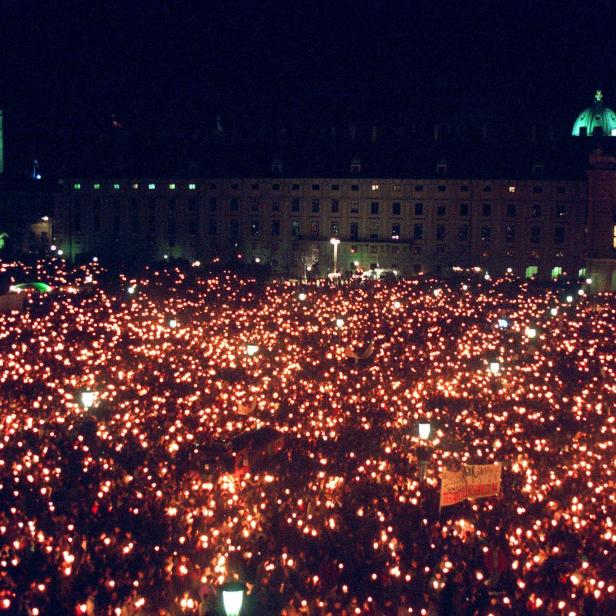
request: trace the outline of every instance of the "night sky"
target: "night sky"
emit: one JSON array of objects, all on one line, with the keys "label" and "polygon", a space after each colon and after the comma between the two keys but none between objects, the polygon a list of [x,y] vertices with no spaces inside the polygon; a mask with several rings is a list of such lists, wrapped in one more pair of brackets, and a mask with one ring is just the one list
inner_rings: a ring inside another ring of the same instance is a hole
[{"label": "night sky", "polygon": [[612,83],[616,70],[616,30],[612,2],[502,2],[498,1],[418,2],[312,2],[252,1],[196,2],[141,0],[74,3],[4,0],[1,11],[0,104],[5,110],[7,131],[44,140],[43,129],[71,126],[94,127],[108,123],[112,113],[130,125],[196,126],[211,123],[218,113],[227,123],[292,119],[327,124],[330,120],[382,124],[409,116],[433,105],[463,116],[487,109],[491,113],[527,117],[531,121],[564,117],[568,123],[591,100],[595,88],[604,88],[606,103],[616,105],[616,88]]}]

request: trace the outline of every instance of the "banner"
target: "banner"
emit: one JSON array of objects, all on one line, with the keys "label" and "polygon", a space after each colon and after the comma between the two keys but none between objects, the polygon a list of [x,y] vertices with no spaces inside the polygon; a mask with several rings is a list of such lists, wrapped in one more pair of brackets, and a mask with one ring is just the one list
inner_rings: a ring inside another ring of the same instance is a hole
[{"label": "banner", "polygon": [[499,495],[501,486],[501,476],[502,466],[500,462],[486,465],[465,465],[458,471],[443,470],[441,479],[440,508],[461,502],[467,499],[478,498]]}]

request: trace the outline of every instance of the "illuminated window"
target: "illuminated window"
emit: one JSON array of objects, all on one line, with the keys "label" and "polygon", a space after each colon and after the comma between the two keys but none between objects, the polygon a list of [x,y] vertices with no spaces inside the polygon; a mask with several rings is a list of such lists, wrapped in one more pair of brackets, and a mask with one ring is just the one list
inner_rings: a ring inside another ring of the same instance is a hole
[{"label": "illuminated window", "polygon": [[137,189],[139,188],[139,184],[137,183],[133,183],[132,186],[133,189]]},{"label": "illuminated window", "polygon": [[156,187],[156,185],[152,183],[148,184],[148,189],[150,190],[154,190]]},{"label": "illuminated window", "polygon": [[73,187],[75,191],[76,190],[80,190],[81,188],[81,184],[77,183],[75,183]]},{"label": "illuminated window", "polygon": [[377,184],[372,184],[371,189],[373,191],[378,191],[379,189],[379,185]]},{"label": "illuminated window", "polygon": [[401,190],[401,185],[399,184],[394,184],[393,187],[393,191],[396,192],[400,192]]},{"label": "illuminated window", "polygon": [[114,183],[113,186],[114,190],[119,190],[120,188],[120,184],[116,183]]},{"label": "illuminated window", "polygon": [[192,183],[190,183],[188,187],[190,191],[191,190],[195,190],[196,188],[196,184]]},{"label": "illuminated window", "polygon": [[516,191],[516,187],[514,186],[509,186],[509,192],[511,193],[515,193]]},{"label": "illuminated window", "polygon": [[170,185],[169,183],[169,188],[170,190],[174,190],[176,189],[176,185],[175,183],[171,183]]},{"label": "illuminated window", "polygon": [[101,187],[102,186],[98,183],[94,184],[94,190],[99,190]]}]

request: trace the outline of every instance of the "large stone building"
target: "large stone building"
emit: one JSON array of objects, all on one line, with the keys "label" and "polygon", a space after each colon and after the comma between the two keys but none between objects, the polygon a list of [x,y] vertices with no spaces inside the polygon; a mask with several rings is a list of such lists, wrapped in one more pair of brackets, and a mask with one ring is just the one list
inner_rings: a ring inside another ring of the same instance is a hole
[{"label": "large stone building", "polygon": [[[198,177],[80,177],[63,180],[63,192],[57,199],[54,226],[55,241],[66,256],[95,255],[108,259],[147,260],[182,258],[191,260],[238,259],[270,265],[274,273],[297,277],[306,273],[307,267],[320,276],[334,270],[334,248],[340,273],[380,268],[412,275],[421,272],[444,274],[456,267],[479,266],[496,275],[510,268],[519,275],[543,278],[593,276],[595,289],[615,288],[611,262],[615,255],[616,164],[613,159],[595,156],[588,164],[589,151],[601,144],[609,148],[612,134],[611,111],[604,107],[599,93],[592,108],[580,113],[573,132],[584,137],[539,144],[534,136],[527,144],[447,139],[441,127],[435,127],[432,141],[406,145],[377,143],[376,132],[368,144],[333,149],[326,145],[300,149],[277,144],[266,153],[257,145],[234,149],[254,152],[254,157]],[[341,240],[335,248],[331,243],[332,237]]]}]

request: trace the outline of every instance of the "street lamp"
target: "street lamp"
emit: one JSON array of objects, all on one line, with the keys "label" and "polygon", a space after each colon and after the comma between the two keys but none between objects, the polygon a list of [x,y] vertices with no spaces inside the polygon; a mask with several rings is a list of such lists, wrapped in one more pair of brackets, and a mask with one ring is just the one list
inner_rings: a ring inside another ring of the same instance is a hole
[{"label": "street lamp", "polygon": [[243,602],[244,594],[244,584],[237,582],[229,582],[223,587],[222,592],[223,605],[226,616],[239,616]]},{"label": "street lamp", "polygon": [[431,431],[431,424],[428,422],[420,422],[418,425],[419,436],[422,440],[426,440],[430,437]]},{"label": "street lamp", "polygon": [[506,319],[502,318],[501,318],[499,319],[498,320],[498,326],[502,329],[504,329],[508,327],[508,322]]},{"label": "street lamp", "polygon": [[258,346],[254,344],[248,344],[246,347],[246,351],[247,355],[251,357],[255,355],[259,350]]},{"label": "street lamp", "polygon": [[173,318],[169,320],[169,326],[170,328],[174,328],[177,327],[178,323],[176,319]]},{"label": "street lamp", "polygon": [[336,238],[332,238],[331,237],[330,242],[333,246],[333,264],[334,266],[333,269],[335,275],[337,272],[337,262],[338,246],[340,243],[340,239]]},{"label": "street lamp", "polygon": [[535,328],[531,327],[527,327],[525,330],[525,334],[527,338],[531,339],[535,338],[537,334],[537,330]]},{"label": "street lamp", "polygon": [[84,407],[88,409],[92,407],[94,403],[96,394],[92,391],[83,391],[81,394],[81,401]]},{"label": "street lamp", "polygon": [[298,296],[298,299],[301,301],[305,301],[307,296],[306,293],[302,292],[300,292]]},{"label": "street lamp", "polygon": [[492,374],[497,375],[500,371],[500,363],[497,361],[491,361],[489,365],[489,369]]},{"label": "street lamp", "polygon": [[344,320],[341,318],[337,318],[335,323],[338,328],[342,328],[344,325]]}]

